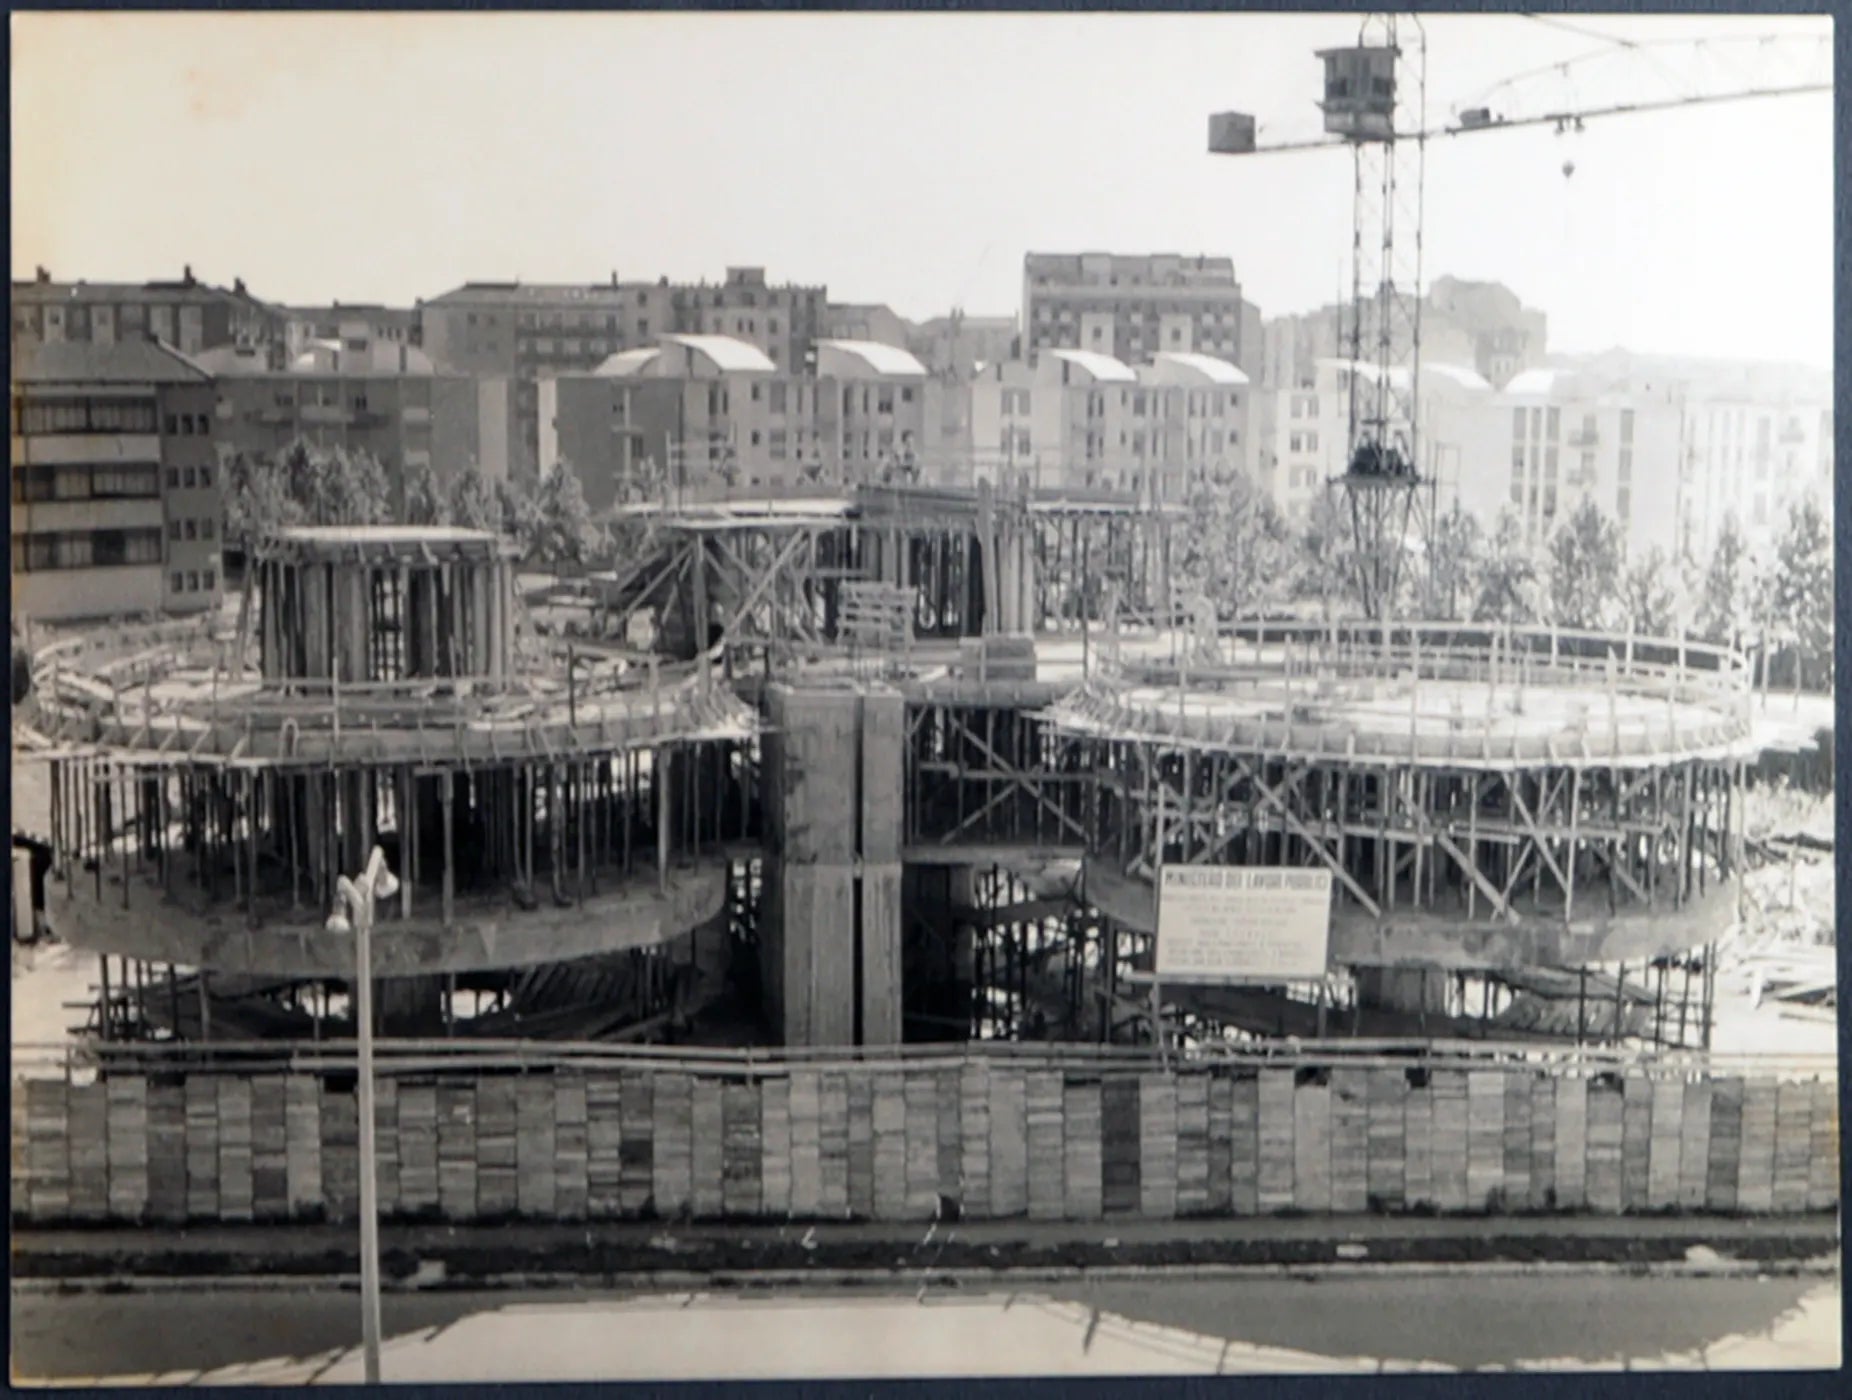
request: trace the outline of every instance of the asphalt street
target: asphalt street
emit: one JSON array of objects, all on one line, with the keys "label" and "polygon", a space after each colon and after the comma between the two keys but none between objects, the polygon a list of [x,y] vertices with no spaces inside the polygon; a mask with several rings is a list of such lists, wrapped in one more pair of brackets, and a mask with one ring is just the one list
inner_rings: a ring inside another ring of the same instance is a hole
[{"label": "asphalt street", "polygon": [[[1380,1279],[1143,1280],[976,1290],[861,1288],[772,1293],[622,1295],[573,1292],[393,1294],[384,1299],[387,1380],[649,1379],[934,1374],[1134,1374],[1446,1368],[1837,1367],[1840,1355],[1838,1281],[1818,1278],[1454,1275]],[[13,1375],[17,1382],[113,1377],[172,1382],[267,1362],[257,1371],[213,1377],[284,1383],[344,1379],[357,1365],[358,1296],[333,1290],[245,1291],[223,1289],[135,1294],[13,1295]]]}]

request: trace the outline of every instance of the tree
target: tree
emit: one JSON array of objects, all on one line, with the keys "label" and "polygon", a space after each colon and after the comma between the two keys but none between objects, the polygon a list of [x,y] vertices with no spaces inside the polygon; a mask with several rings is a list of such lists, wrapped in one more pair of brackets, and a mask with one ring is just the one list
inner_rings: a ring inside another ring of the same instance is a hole
[{"label": "tree", "polygon": [[1423,585],[1425,615],[1436,620],[1457,620],[1472,610],[1485,544],[1483,532],[1476,517],[1462,509],[1456,499],[1451,509],[1434,522],[1427,543],[1429,566]]},{"label": "tree", "polygon": [[405,475],[403,521],[411,525],[444,525],[449,523],[451,513],[448,495],[437,478],[430,461],[426,457],[407,468]]},{"label": "tree", "polygon": [[528,559],[557,567],[566,564],[582,565],[591,552],[594,541],[590,514],[577,472],[563,460],[542,479],[536,503],[534,531],[527,552]]},{"label": "tree", "polygon": [[1745,540],[1734,516],[1727,516],[1711,552],[1710,560],[1703,572],[1696,601],[1696,622],[1699,635],[1707,642],[1737,646],[1749,630],[1753,589],[1752,567]]},{"label": "tree", "polygon": [[1356,553],[1352,521],[1342,501],[1332,491],[1320,491],[1313,497],[1298,530],[1287,573],[1289,590],[1295,598],[1319,600],[1327,617],[1331,616],[1335,606],[1339,612],[1349,611],[1348,604],[1357,601]]},{"label": "tree", "polygon": [[496,504],[495,529],[515,539],[523,560],[533,556],[539,527],[539,508],[534,496],[523,484],[509,478],[497,478],[494,483],[494,497]]},{"label": "tree", "polygon": [[1654,546],[1627,568],[1622,587],[1622,613],[1633,631],[1647,636],[1665,638],[1675,635],[1678,629],[1678,593],[1674,586],[1674,568],[1660,549]]},{"label": "tree", "polygon": [[1552,620],[1559,625],[1575,628],[1600,629],[1610,624],[1622,583],[1624,550],[1618,525],[1590,498],[1584,498],[1566,522],[1556,531],[1549,544],[1548,596]]},{"label": "tree", "polygon": [[451,482],[447,494],[447,506],[450,519],[460,527],[479,530],[499,530],[501,526],[501,509],[495,486],[482,472],[479,465],[472,460]]},{"label": "tree", "polygon": [[391,518],[389,485],[382,465],[367,452],[314,446],[298,438],[275,456],[235,454],[224,461],[227,492],[226,535],[248,546],[278,530],[297,525],[369,525],[385,523]]},{"label": "tree", "polygon": [[1271,500],[1257,490],[1241,471],[1200,475],[1188,496],[1188,512],[1179,526],[1175,559],[1176,578],[1186,589],[1206,595],[1221,615],[1234,617],[1250,612],[1282,596],[1288,540],[1286,528]]},{"label": "tree", "polygon": [[1515,512],[1508,507],[1501,512],[1481,559],[1473,608],[1473,620],[1518,623],[1533,621],[1536,615],[1537,568],[1523,537],[1522,524]]},{"label": "tree", "polygon": [[1777,544],[1770,586],[1769,615],[1792,637],[1801,683],[1816,689],[1830,685],[1833,659],[1834,566],[1832,528],[1819,500],[1809,495],[1792,504]]}]

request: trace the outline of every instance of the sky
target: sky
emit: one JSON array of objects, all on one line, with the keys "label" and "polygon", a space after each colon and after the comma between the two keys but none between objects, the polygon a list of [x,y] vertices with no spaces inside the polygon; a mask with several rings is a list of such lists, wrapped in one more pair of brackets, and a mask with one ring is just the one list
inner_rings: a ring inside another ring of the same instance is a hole
[{"label": "sky", "polygon": [[[764,266],[773,282],[827,283],[832,300],[885,302],[905,316],[1018,313],[1025,251],[1168,251],[1232,256],[1246,295],[1271,316],[1330,303],[1347,280],[1353,172],[1343,150],[1235,159],[1206,154],[1207,115],[1232,108],[1256,114],[1265,140],[1315,132],[1321,73],[1313,51],[1355,42],[1356,15],[189,14],[13,15],[13,275],[136,281],[194,273],[277,302],[410,301],[474,280],[719,279],[728,265]],[[1818,94],[1598,120],[1574,137],[1519,130],[1432,142],[1427,150],[1424,273],[1501,281],[1548,316],[1552,351],[1635,350],[1832,364],[1832,97]],[[1516,74],[1607,47],[1606,77],[1577,77],[1573,97],[1660,92],[1661,60],[1604,40],[1828,31],[1827,19],[1444,15],[1426,18],[1428,116],[1432,120]]]}]

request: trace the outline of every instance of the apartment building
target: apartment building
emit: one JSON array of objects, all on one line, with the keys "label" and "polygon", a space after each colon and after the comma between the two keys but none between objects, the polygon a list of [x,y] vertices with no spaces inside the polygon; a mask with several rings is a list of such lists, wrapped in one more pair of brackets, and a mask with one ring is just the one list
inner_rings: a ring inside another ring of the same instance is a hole
[{"label": "apartment building", "polygon": [[907,346],[932,375],[956,381],[966,380],[979,371],[979,367],[1019,357],[1019,324],[1014,316],[970,316],[957,309],[947,316],[929,319],[914,327]]},{"label": "apartment building", "polygon": [[334,342],[356,352],[375,345],[400,345],[416,348],[423,344],[422,315],[418,308],[396,308],[366,304],[343,304],[338,301],[328,306],[286,308],[286,355],[292,361],[316,342]]},{"label": "apartment building", "polygon": [[491,478],[507,477],[513,450],[508,380],[437,373],[425,352],[399,341],[366,341],[350,336],[340,340],[312,341],[281,371],[272,371],[246,349],[226,348],[203,355],[199,363],[215,380],[216,439],[222,453],[270,458],[300,439],[315,447],[367,453],[382,465],[397,508],[403,509],[407,472],[416,467],[431,467],[442,482],[473,463]]},{"label": "apartment building", "polygon": [[1258,308],[1244,299],[1231,259],[1205,256],[1029,253],[1025,258],[1021,349],[1025,358],[1043,350],[1070,348],[1111,357],[1128,364],[1142,362],[1159,353],[1204,353],[1232,362],[1252,377],[1258,377],[1262,359],[1261,320]]},{"label": "apartment building", "polygon": [[1086,350],[1056,349],[1042,352],[1031,361],[1014,360],[988,365],[970,383],[973,470],[979,479],[1025,480],[1034,487],[1109,490],[1179,500],[1197,472],[1249,468],[1251,399],[1246,376],[1231,362],[1195,353],[1161,353],[1137,369],[1115,358]]},{"label": "apartment building", "polygon": [[[1497,283],[1469,281],[1445,276],[1436,279],[1423,300],[1421,318],[1421,356],[1423,363],[1443,363],[1470,370],[1496,388],[1521,371],[1543,363],[1547,346],[1547,319],[1543,313],[1524,306],[1514,292]],[[1321,360],[1349,360],[1352,350],[1346,304],[1336,303],[1302,314],[1270,318],[1264,323],[1260,378],[1270,388],[1303,392],[1310,388]],[[1370,359],[1378,338],[1373,303],[1365,302],[1360,335],[1362,358]],[[1405,325],[1392,324],[1391,351],[1400,360],[1413,353]]]},{"label": "apartment building", "polygon": [[1794,500],[1809,494],[1831,496],[1833,454],[1833,415],[1829,383],[1767,382],[1747,374],[1735,382],[1693,384],[1683,397],[1677,530],[1679,548],[1690,557],[1701,557],[1716,539],[1727,518],[1734,518],[1754,549],[1765,550],[1774,545]]},{"label": "apartment building", "polygon": [[825,305],[819,331],[820,338],[866,341],[908,349],[917,328],[884,304],[830,302]]},{"label": "apartment building", "polygon": [[55,281],[46,269],[39,268],[33,280],[12,282],[12,343],[15,353],[44,344],[139,342],[152,337],[189,355],[221,346],[241,344],[254,347],[274,365],[281,365],[286,354],[286,313],[251,296],[240,278],[228,289],[197,281],[189,265],[179,280],[134,284]]},{"label": "apartment building", "polygon": [[12,491],[11,578],[14,617],[51,621],[202,611],[219,598],[222,500],[214,447],[214,392],[209,376],[190,360],[156,341],[66,341],[20,347],[15,354],[10,426]]},{"label": "apartment building", "polygon": [[769,286],[762,268],[730,268],[722,284],[672,284],[665,278],[649,283],[621,281],[614,272],[609,282],[583,285],[473,282],[420,304],[423,346],[439,369],[487,380],[508,380],[515,446],[511,469],[517,476],[531,477],[543,468],[541,384],[560,377],[590,374],[623,350],[654,348],[664,334],[718,335],[753,345],[775,365],[801,371],[816,339],[826,300],[823,287]]}]

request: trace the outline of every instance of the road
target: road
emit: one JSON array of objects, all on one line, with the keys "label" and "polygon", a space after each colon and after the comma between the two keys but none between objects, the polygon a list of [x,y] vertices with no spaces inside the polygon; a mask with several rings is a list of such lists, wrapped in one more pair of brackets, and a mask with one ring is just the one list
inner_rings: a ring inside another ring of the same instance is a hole
[{"label": "road", "polygon": [[[1839,1282],[1820,1278],[1665,1278],[1551,1274],[1529,1276],[1411,1275],[1404,1278],[1151,1280],[1037,1287],[1021,1292],[876,1288],[773,1294],[425,1293],[384,1299],[386,1380],[477,1381],[954,1375],[1234,1373],[1401,1369],[1830,1368],[1840,1365]],[[111,1377],[178,1382],[211,1372],[213,1380],[283,1383],[358,1379],[357,1297],[350,1292],[218,1291],[70,1296],[15,1294],[11,1303],[15,1381]]]}]

